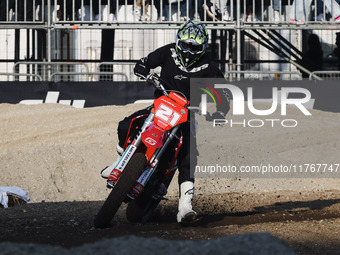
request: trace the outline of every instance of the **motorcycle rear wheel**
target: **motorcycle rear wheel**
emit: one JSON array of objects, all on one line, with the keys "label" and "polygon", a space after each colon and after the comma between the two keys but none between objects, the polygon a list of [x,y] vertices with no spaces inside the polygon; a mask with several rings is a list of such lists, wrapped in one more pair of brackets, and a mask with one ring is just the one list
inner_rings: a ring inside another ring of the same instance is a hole
[{"label": "motorcycle rear wheel", "polygon": [[98,213],[95,217],[94,222],[94,226],[97,228],[104,228],[108,226],[129,192],[132,188],[143,169],[147,161],[145,155],[142,153],[136,153],[131,159],[121,175],[119,179],[101,208]]}]

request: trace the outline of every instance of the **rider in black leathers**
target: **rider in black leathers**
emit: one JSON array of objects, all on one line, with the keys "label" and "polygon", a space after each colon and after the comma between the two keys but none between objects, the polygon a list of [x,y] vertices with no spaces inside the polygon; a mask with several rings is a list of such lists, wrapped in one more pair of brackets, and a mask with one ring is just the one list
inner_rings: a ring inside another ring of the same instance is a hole
[{"label": "rider in black leathers", "polygon": [[[223,78],[223,75],[215,63],[210,59],[206,53],[206,49],[208,42],[208,33],[205,27],[202,23],[195,21],[188,21],[179,28],[176,43],[172,43],[164,46],[156,50],[138,61],[134,69],[134,73],[141,77],[147,77],[152,68],[161,67],[161,71],[160,75],[161,79],[167,82],[163,84],[166,90],[174,90],[182,92],[190,101],[190,78],[206,78],[210,77]],[[190,139],[196,139],[190,130],[190,122],[182,124],[181,129],[183,136],[183,143],[177,161],[179,172],[178,180],[180,188],[180,195],[177,218],[177,222],[190,221],[196,218],[197,214],[192,209],[191,201],[193,197],[194,185],[193,173],[190,173],[190,165],[195,166],[197,161],[197,153],[190,153]],[[125,140],[131,120],[136,116],[149,113],[151,108],[149,107],[133,114],[120,122],[118,128],[118,134],[119,142],[117,146],[118,154],[122,153]],[[213,114],[213,118],[218,119],[224,119],[229,107],[225,109],[219,109]],[[107,179],[115,163],[102,171],[102,177]],[[161,91],[155,90],[155,96],[156,98],[162,95]],[[222,97],[225,102],[227,97]],[[223,104],[229,106],[229,102]]]}]

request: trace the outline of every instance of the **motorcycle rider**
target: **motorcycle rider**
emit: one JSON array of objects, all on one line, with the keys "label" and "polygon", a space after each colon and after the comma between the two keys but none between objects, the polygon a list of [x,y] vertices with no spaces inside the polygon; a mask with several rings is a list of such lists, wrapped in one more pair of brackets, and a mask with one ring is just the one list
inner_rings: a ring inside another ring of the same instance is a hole
[{"label": "motorcycle rider", "polygon": [[[160,79],[167,81],[164,85],[165,89],[170,90],[181,91],[190,101],[190,78],[206,78],[210,77],[221,78],[225,77],[214,62],[210,59],[206,53],[206,49],[208,44],[208,31],[201,22],[189,20],[180,27],[177,33],[176,43],[172,43],[159,48],[149,54],[148,56],[141,59],[136,63],[134,70],[135,75],[146,78],[150,72],[150,69],[161,67]],[[195,135],[190,130],[190,122],[182,123],[181,129],[183,136],[182,146],[177,159],[177,163],[179,172],[178,178],[179,188],[179,199],[177,219],[178,222],[189,222],[193,220],[197,217],[197,213],[192,209],[192,201],[194,193],[194,181],[193,174],[190,174],[190,165],[196,165],[198,152],[190,154],[190,139],[195,139]],[[119,142],[117,146],[118,155],[122,155],[125,140],[131,120],[138,115],[149,113],[152,106],[148,108],[138,111],[120,122],[118,128],[118,134]],[[213,119],[224,119],[229,107],[226,109],[216,109],[219,110],[212,115]],[[102,178],[108,178],[114,166],[115,168],[117,161],[110,166],[101,171]],[[160,90],[156,90],[154,95],[157,98],[163,94]],[[224,105],[229,105],[229,101]]]}]

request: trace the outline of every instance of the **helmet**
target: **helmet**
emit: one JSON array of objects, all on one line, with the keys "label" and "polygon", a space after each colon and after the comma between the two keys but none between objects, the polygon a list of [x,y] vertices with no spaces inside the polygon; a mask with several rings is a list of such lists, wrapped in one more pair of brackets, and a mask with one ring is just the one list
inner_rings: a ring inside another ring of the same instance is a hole
[{"label": "helmet", "polygon": [[189,20],[180,27],[177,33],[176,44],[176,49],[179,59],[181,63],[184,67],[189,67],[197,61],[205,52],[208,42],[208,33],[206,28],[201,22],[197,21],[193,21]]}]

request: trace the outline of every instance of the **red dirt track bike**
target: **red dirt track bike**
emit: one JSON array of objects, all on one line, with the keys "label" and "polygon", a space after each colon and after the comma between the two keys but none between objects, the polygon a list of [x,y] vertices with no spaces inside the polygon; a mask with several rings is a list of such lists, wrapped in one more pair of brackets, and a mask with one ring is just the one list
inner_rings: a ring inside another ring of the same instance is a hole
[{"label": "red dirt track bike", "polygon": [[147,82],[152,84],[158,89],[162,91],[163,95],[155,100],[150,114],[138,116],[131,121],[130,126],[124,147],[124,153],[115,168],[112,170],[107,182],[107,187],[112,189],[112,190],[96,216],[94,222],[95,227],[100,228],[108,226],[123,202],[129,203],[126,210],[127,219],[131,222],[145,222],[149,220],[158,205],[167,193],[167,189],[177,168],[176,164],[176,160],[182,144],[182,134],[180,130],[181,124],[188,121],[188,110],[200,111],[198,107],[189,107],[189,101],[179,92],[172,91],[169,93],[165,90],[160,79],[156,74],[152,73],[147,78]]}]

